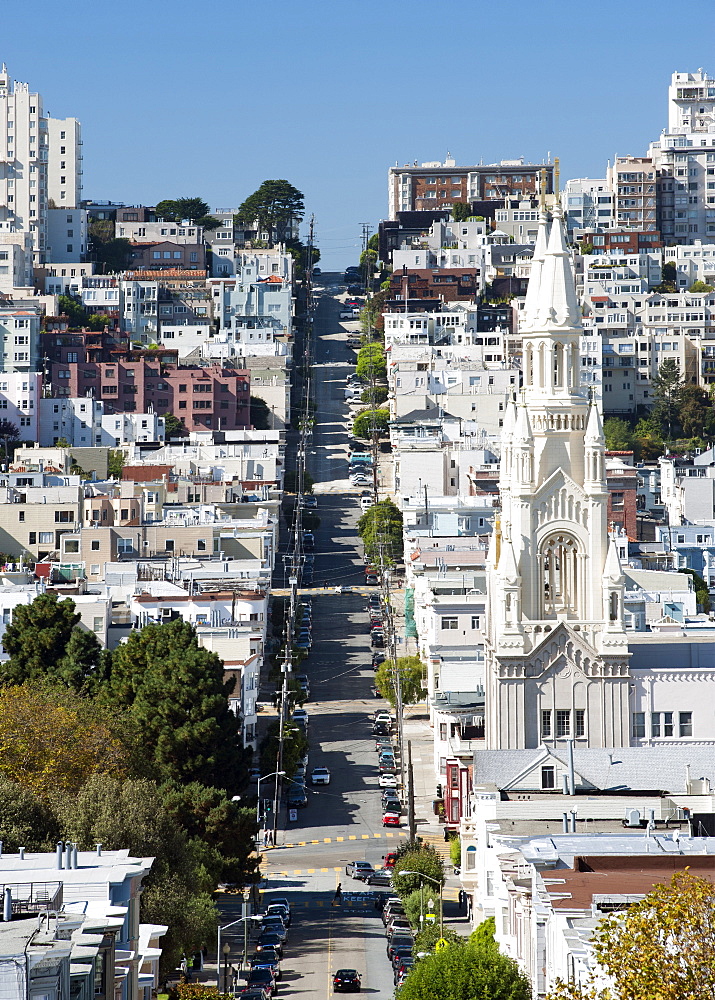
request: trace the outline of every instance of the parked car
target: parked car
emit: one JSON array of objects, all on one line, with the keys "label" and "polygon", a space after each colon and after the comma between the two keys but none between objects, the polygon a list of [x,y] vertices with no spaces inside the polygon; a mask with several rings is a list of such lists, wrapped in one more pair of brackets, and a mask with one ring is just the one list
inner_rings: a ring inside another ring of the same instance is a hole
[{"label": "parked car", "polygon": [[358,972],[353,969],[340,969],[335,974],[333,978],[333,988],[335,992],[360,992],[361,988],[361,978]]},{"label": "parked car", "polygon": [[[401,815],[402,809],[401,801],[394,790],[395,789],[383,789],[382,808],[385,813],[391,812]],[[389,798],[385,798],[385,793],[392,793]]]},{"label": "parked car", "polygon": [[317,508],[318,504],[316,496],[311,495],[303,495],[301,498],[301,506],[306,509],[313,509]]},{"label": "parked car", "polygon": [[304,789],[297,785],[292,784],[286,796],[286,803],[289,808],[305,808],[308,804],[308,798]]},{"label": "parked car", "polygon": [[311,774],[311,781],[312,785],[328,785],[330,782],[330,771],[325,767],[315,767]]},{"label": "parked car", "polygon": [[[378,578],[376,574],[366,574],[365,581],[366,585],[378,585]],[[373,505],[370,503],[366,509]]]},{"label": "parked car", "polygon": [[413,939],[411,934],[396,934],[387,944],[386,950],[388,958],[392,961],[394,956],[401,950],[403,955],[412,954]]},{"label": "parked car", "polygon": [[351,320],[354,318],[352,309],[345,309],[340,311],[339,316],[339,320]]},{"label": "parked car", "polygon": [[347,863],[345,870],[345,875],[362,881],[365,881],[374,871],[373,865],[366,861],[354,861]]},{"label": "parked car", "polygon": [[[371,636],[371,643],[372,647],[377,648],[384,648],[385,644],[385,640],[383,635],[379,633],[373,633]],[[367,581],[367,583],[370,583],[369,577]],[[375,578],[375,583],[377,583],[377,578]]]},{"label": "parked car", "polygon": [[309,717],[308,713],[305,709],[301,708],[297,708],[293,711],[293,715],[292,717],[295,722],[300,723],[307,725],[309,721]]},{"label": "parked car", "polygon": [[279,955],[282,955],[283,941],[282,937],[271,928],[268,928],[261,932],[256,944],[256,951],[260,952],[267,948],[275,949]]},{"label": "parked car", "polygon": [[381,773],[378,778],[378,785],[383,788],[389,787],[396,788],[398,784],[396,775],[392,773]]},{"label": "parked car", "polygon": [[374,871],[366,880],[367,885],[379,885],[390,886],[392,883],[392,873],[384,869]]},{"label": "parked car", "polygon": [[270,968],[252,968],[248,975],[246,984],[248,989],[257,987],[265,991],[268,997],[272,997],[276,991],[276,981],[273,972]]},{"label": "parked car", "polygon": [[278,935],[282,938],[281,944],[287,939],[288,933],[287,928],[280,914],[276,913],[269,914],[265,913],[262,918],[261,931],[263,933],[269,930]]},{"label": "parked car", "polygon": [[258,968],[269,969],[273,974],[275,980],[280,980],[282,973],[280,963],[280,958],[275,950],[267,949],[255,955],[251,960],[251,970]]},{"label": "parked car", "polygon": [[391,714],[386,710],[379,710],[374,713],[373,718],[375,722],[384,722],[390,724],[393,722],[393,718]]},{"label": "parked car", "polygon": [[280,916],[286,927],[290,926],[292,918],[290,909],[287,903],[271,902],[266,909],[266,915],[276,914]]}]

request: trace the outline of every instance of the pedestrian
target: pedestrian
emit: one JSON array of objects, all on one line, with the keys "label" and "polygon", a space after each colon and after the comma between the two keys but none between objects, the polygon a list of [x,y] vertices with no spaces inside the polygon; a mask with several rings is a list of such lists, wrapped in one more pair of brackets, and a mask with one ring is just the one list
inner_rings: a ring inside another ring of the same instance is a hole
[{"label": "pedestrian", "polygon": [[334,897],[333,904],[340,904],[342,901],[342,886],[340,882],[339,882],[336,888]]},{"label": "pedestrian", "polygon": [[326,580],[324,580],[324,589],[328,589],[328,581]]},{"label": "pedestrian", "polygon": [[460,911],[465,910],[467,898],[466,893],[463,888],[459,890],[458,898]]},{"label": "pedestrian", "polygon": [[269,835],[267,830],[265,830],[263,834],[263,846],[266,847],[268,843],[268,837]]}]

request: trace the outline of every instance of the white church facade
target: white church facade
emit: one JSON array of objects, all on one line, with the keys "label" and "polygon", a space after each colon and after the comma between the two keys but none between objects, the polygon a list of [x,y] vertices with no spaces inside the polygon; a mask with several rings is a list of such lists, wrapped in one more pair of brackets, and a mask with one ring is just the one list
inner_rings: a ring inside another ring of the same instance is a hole
[{"label": "white church facade", "polygon": [[[685,765],[690,750],[694,769],[715,771],[715,632],[692,641],[684,634],[639,637],[624,630],[624,577],[616,543],[608,534],[603,428],[597,402],[580,385],[581,318],[560,209],[556,205],[550,220],[542,210],[523,319],[524,385],[505,413],[500,474],[501,513],[493,532],[488,561],[489,610],[485,648],[485,749],[475,751],[474,782],[496,780],[536,789],[552,788],[560,770],[542,762],[550,755],[561,761],[570,744],[585,773],[604,775],[609,768],[587,766],[586,762],[613,758],[613,749],[630,748],[617,775],[623,787],[630,787],[627,770],[640,774],[647,757],[653,767],[663,752]],[[580,788],[598,788],[598,782],[583,778]],[[639,766],[625,764],[634,752]],[[710,767],[702,753],[706,747],[712,760]]]}]

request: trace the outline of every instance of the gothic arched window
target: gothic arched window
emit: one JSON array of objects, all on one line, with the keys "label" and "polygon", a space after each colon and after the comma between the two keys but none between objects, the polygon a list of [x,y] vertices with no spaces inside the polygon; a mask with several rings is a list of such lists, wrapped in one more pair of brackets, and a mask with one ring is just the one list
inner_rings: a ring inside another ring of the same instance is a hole
[{"label": "gothic arched window", "polygon": [[539,557],[542,586],[542,605],[544,618],[556,617],[560,612],[574,617],[578,617],[580,607],[579,548],[577,540],[568,533],[561,532],[547,537],[541,545]]}]

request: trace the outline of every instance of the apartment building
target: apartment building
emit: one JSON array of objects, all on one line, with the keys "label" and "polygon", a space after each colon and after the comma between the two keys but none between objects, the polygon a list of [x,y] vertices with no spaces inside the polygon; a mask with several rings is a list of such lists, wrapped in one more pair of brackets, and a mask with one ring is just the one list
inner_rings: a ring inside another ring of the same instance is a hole
[{"label": "apartment building", "polygon": [[608,179],[576,178],[567,181],[561,196],[562,205],[569,235],[572,236],[576,230],[587,229],[609,229],[614,225],[613,198]]},{"label": "apartment building", "polygon": [[87,396],[76,398],[42,398],[39,403],[39,435],[35,438],[43,446],[53,446],[62,438],[71,447],[81,447],[104,446],[113,448],[132,443],[164,442],[165,433],[165,419],[154,412],[105,414],[103,402]]},{"label": "apartment building", "polygon": [[214,316],[218,321],[219,327],[234,344],[236,355],[290,355],[292,351],[293,295],[293,257],[279,250],[271,251],[243,251],[236,260],[236,273],[232,279],[210,279],[209,284],[212,291]]},{"label": "apartment building", "polygon": [[37,561],[46,558],[52,553],[59,550],[62,536],[65,532],[74,530],[77,525],[81,523],[83,507],[83,491],[81,486],[61,486],[55,487],[20,487],[5,494],[5,502],[0,503],[0,552],[16,560],[28,555]]},{"label": "apartment building", "polygon": [[7,420],[18,428],[20,440],[38,441],[42,384],[42,376],[40,372],[28,371],[26,372],[5,372],[0,375],[0,419]]},{"label": "apartment building", "polygon": [[137,214],[129,210],[123,210],[118,213],[118,218],[115,224],[115,237],[126,239],[133,243],[148,243],[159,244],[163,242],[189,246],[193,246],[204,243],[204,231],[202,227],[188,222],[184,223],[168,222],[160,218],[155,221],[130,221],[127,216]]},{"label": "apartment building", "polygon": [[446,357],[445,349],[451,347],[465,359],[479,361],[486,365],[500,366],[504,360],[504,333],[500,331],[484,332],[478,329],[478,308],[463,304],[455,304],[452,309],[430,313],[422,312],[386,312],[383,317],[384,325],[385,345],[389,352],[391,360],[398,357],[395,349],[420,347],[437,349]]},{"label": "apartment building", "polygon": [[172,238],[150,242],[136,242],[131,245],[131,269],[160,271],[176,269],[205,272],[206,262],[205,246],[201,243],[181,243]]},{"label": "apartment building", "polygon": [[47,170],[47,183],[48,205],[58,210],[67,209],[79,209],[82,203],[82,149],[81,126],[77,118],[56,119],[48,116],[49,152]]},{"label": "apartment building", "polygon": [[35,270],[38,281],[44,280],[44,289],[47,294],[60,295],[80,295],[83,279],[94,274],[95,268],[94,263],[76,261],[66,262],[57,262],[49,261]]},{"label": "apartment building", "polygon": [[47,213],[47,259],[58,264],[83,261],[88,251],[88,215],[86,210],[82,208],[50,208]]},{"label": "apartment building", "polygon": [[613,165],[609,166],[607,173],[607,181],[612,194],[613,219],[616,225],[625,229],[632,228],[644,230],[653,230],[657,228],[657,191],[656,166],[651,156],[645,157],[624,156],[617,157]]},{"label": "apartment building", "polygon": [[120,309],[122,330],[141,343],[158,342],[161,338],[162,328],[189,325],[205,326],[211,319],[212,302],[210,293],[206,286],[204,273],[180,267],[169,269],[125,272],[120,281]]},{"label": "apartment building", "polygon": [[545,171],[550,192],[553,179],[553,164],[540,165],[525,163],[523,158],[502,160],[494,165],[459,166],[449,154],[444,161],[429,161],[425,163],[391,167],[388,172],[388,218],[395,221],[398,212],[434,210],[449,208],[456,202],[469,202],[510,198],[519,200],[534,196],[539,192],[541,170]]},{"label": "apartment building", "polygon": [[474,421],[489,435],[498,435],[507,398],[520,387],[520,370],[512,368],[485,369],[484,364],[476,361],[446,361],[434,356],[428,365],[418,360],[399,359],[390,367],[390,383],[391,387],[390,408],[392,419],[399,419],[414,410],[441,409],[459,418]]},{"label": "apartment building", "polygon": [[127,412],[145,413],[151,410],[161,416],[171,413],[181,419],[189,431],[207,428],[221,430],[241,429],[250,426],[250,372],[216,366],[180,368],[142,357],[135,361],[50,363],[50,380],[53,396],[73,398],[90,395],[104,404],[106,414]]},{"label": "apartment building", "polygon": [[18,289],[22,289],[26,295],[32,294],[34,281],[33,258],[33,241],[32,234],[28,231],[14,232],[0,229],[0,292],[10,296],[16,294]]},{"label": "apartment building", "polygon": [[[441,308],[443,303],[460,301],[475,303],[482,289],[482,267],[441,266],[434,268],[430,266],[420,268],[403,266],[390,276],[389,298],[386,304],[387,310],[395,310],[401,307],[413,312],[420,310],[433,311]],[[466,256],[477,256],[469,252]]]},{"label": "apartment building", "polygon": [[11,307],[0,305],[0,373],[19,373],[27,375],[38,370],[40,366],[39,342],[40,338],[40,316],[37,309]]},{"label": "apartment building", "polygon": [[13,81],[4,63],[0,68],[0,158],[5,164],[0,183],[0,229],[11,232],[28,232],[32,235],[35,263],[41,263],[46,259],[47,243],[48,171],[49,143],[48,120],[44,111],[42,95],[32,91],[27,83]]},{"label": "apartment building", "polygon": [[694,282],[699,281],[715,286],[715,242],[705,243],[699,240],[695,240],[690,244],[680,244],[666,247],[663,252],[664,262],[675,264],[677,275],[676,282],[679,290],[689,288]]}]

